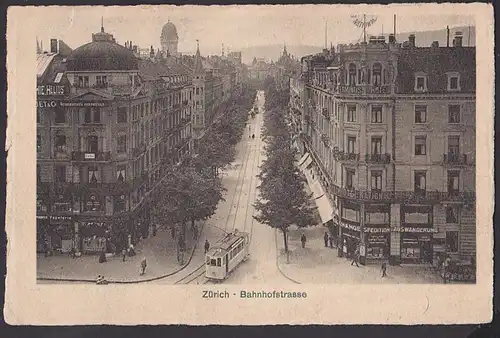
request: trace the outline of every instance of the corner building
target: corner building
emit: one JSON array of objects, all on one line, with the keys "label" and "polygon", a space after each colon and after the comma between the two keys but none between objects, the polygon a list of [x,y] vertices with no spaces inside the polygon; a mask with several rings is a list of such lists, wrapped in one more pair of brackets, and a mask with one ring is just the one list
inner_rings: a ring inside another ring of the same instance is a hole
[{"label": "corner building", "polygon": [[[72,247],[85,254],[119,250],[131,242],[135,243],[141,236],[147,236],[150,219],[147,197],[164,175],[164,163],[178,165],[190,150],[191,126],[189,111],[181,108],[183,98],[189,97],[182,88],[190,88],[190,79],[186,76],[177,75],[161,63],[137,58],[131,50],[116,43],[112,35],[107,33],[101,27],[101,32],[92,35],[92,42],[77,48],[60,61],[61,73],[69,88],[63,97],[59,97],[54,111],[37,110],[37,138],[40,142],[37,153],[37,185],[39,189],[37,205],[37,233],[48,249],[66,252]],[[60,219],[66,220],[64,224],[59,224]]]},{"label": "corner building", "polygon": [[295,101],[301,98],[298,94],[299,82],[303,82],[305,87],[302,102],[294,102],[290,113],[301,117],[301,125],[295,125],[295,131],[301,140],[297,148],[305,150],[299,164],[304,171],[315,196],[321,218],[337,238],[339,256],[349,256],[359,247],[363,264],[387,260],[392,264],[438,264],[445,255],[459,261],[471,261],[475,253],[475,47],[462,47],[461,36],[455,37],[452,47],[439,47],[436,41],[431,47],[416,47],[414,35],[402,44],[396,42],[392,34],[387,43],[383,37],[371,37],[369,42],[352,45],[339,45],[336,50],[325,50],[320,54],[302,58],[302,76],[291,80]]}]

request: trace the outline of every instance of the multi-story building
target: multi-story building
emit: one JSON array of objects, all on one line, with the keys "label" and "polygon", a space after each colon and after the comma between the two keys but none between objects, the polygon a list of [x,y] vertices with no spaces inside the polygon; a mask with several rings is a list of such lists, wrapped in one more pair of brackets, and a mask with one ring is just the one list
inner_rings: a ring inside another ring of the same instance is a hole
[{"label": "multi-story building", "polygon": [[388,259],[392,263],[436,264],[446,255],[456,260],[467,261],[474,259],[476,250],[475,233],[475,48],[462,46],[461,35],[456,36],[451,47],[440,47],[436,42],[430,47],[417,47],[413,35],[403,44],[397,43],[391,34],[387,43],[383,37],[371,37],[369,42],[351,45],[339,45],[336,52],[332,49],[317,55],[302,58],[302,76],[291,79],[291,114],[296,122],[293,129],[300,134],[303,143],[298,146],[304,154],[299,163],[304,172],[315,195],[322,221],[327,224],[338,238],[339,255],[349,255],[359,246],[363,263]]},{"label": "multi-story building", "polygon": [[[67,90],[50,89],[57,95],[50,103],[50,109],[45,109],[40,100],[37,111],[37,178],[38,193],[37,210],[37,233],[45,248],[67,251],[72,247],[83,253],[106,251],[121,247],[147,233],[149,222],[149,212],[147,196],[163,177],[165,169],[164,163],[177,164],[188,153],[191,136],[191,125],[188,110],[182,109],[183,101],[192,97],[190,77],[172,71],[169,67],[152,59],[140,59],[133,53],[131,43],[124,47],[116,43],[112,35],[107,33],[101,27],[101,32],[93,34],[91,42],[77,48],[54,65],[56,70],[47,75],[46,81],[67,81]],[[39,101],[43,92],[38,90]]]}]

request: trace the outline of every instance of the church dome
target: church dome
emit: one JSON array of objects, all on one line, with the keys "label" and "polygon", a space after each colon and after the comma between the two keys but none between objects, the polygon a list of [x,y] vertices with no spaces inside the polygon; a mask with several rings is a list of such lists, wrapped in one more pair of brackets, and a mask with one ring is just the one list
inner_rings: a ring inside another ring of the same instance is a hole
[{"label": "church dome", "polygon": [[164,40],[177,40],[178,38],[177,30],[175,25],[169,21],[163,26],[161,35],[161,39]]},{"label": "church dome", "polygon": [[93,71],[116,70],[138,70],[138,64],[137,59],[132,51],[112,41],[93,41],[95,42],[88,43],[77,48],[71,53],[67,60],[67,69],[70,71]]}]

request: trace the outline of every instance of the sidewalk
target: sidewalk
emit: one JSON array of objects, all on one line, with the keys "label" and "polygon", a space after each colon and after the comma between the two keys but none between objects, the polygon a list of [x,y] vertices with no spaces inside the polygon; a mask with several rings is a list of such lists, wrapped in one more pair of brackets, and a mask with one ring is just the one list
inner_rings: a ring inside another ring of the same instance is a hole
[{"label": "sidewalk", "polygon": [[[428,268],[424,267],[393,266],[387,265],[387,277],[381,278],[380,265],[352,266],[350,260],[338,257],[337,249],[325,248],[323,237],[326,228],[321,225],[304,229],[292,229],[289,233],[289,251],[290,263],[286,264],[286,255],[283,242],[283,234],[278,231],[278,248],[279,252],[278,263],[281,271],[288,277],[301,283],[320,284],[333,284],[337,283],[356,284],[428,284],[443,283],[442,279]],[[301,248],[300,237],[303,231],[307,237],[306,248]]]},{"label": "sidewalk", "polygon": [[[171,236],[170,230],[160,226],[155,237],[151,235],[147,238],[139,242],[135,247],[136,255],[132,257],[127,256],[124,263],[121,255],[107,258],[107,262],[103,263],[98,263],[99,255],[84,255],[80,257],[72,258],[67,254],[61,254],[54,256],[46,257],[42,254],[37,254],[37,278],[50,278],[94,280],[98,274],[105,276],[109,281],[120,281],[143,280],[161,276],[178,270],[182,267],[177,260],[177,243]],[[195,242],[189,225],[186,235],[187,248],[184,254],[184,265],[188,262],[194,248]],[[145,256],[147,260],[147,265],[146,274],[142,276],[139,275],[140,263]],[[204,238],[205,228],[199,237]],[[202,227],[202,222],[198,222],[198,227]]]}]

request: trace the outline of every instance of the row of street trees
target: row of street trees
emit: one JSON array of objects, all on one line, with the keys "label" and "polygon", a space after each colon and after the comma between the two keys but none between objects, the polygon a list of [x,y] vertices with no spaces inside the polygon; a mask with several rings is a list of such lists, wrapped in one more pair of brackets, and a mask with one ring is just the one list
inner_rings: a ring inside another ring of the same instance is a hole
[{"label": "row of street trees", "polygon": [[297,151],[292,145],[290,133],[286,121],[286,113],[289,97],[288,91],[278,91],[272,79],[267,79],[265,83],[266,97],[264,119],[264,127],[261,135],[265,141],[266,158],[263,163],[259,175],[261,183],[258,188],[260,192],[260,199],[254,205],[260,214],[254,218],[259,222],[280,230],[283,235],[285,250],[287,254],[287,263],[289,261],[288,238],[287,234],[290,226],[305,227],[317,224],[310,198],[304,190],[305,178],[295,164]]},{"label": "row of street trees", "polygon": [[183,254],[186,248],[186,229],[190,225],[196,239],[198,231],[195,225],[197,221],[209,219],[216,212],[218,203],[224,200],[224,194],[226,190],[223,185],[220,171],[233,161],[235,154],[235,146],[241,138],[255,94],[250,88],[244,88],[241,94],[230,102],[228,111],[226,111],[222,118],[214,122],[210,129],[200,142],[197,154],[191,154],[182,165],[177,166],[165,165],[166,174],[153,193],[151,213],[156,223],[161,223],[170,225],[173,234],[177,240],[178,261],[183,265]]}]

